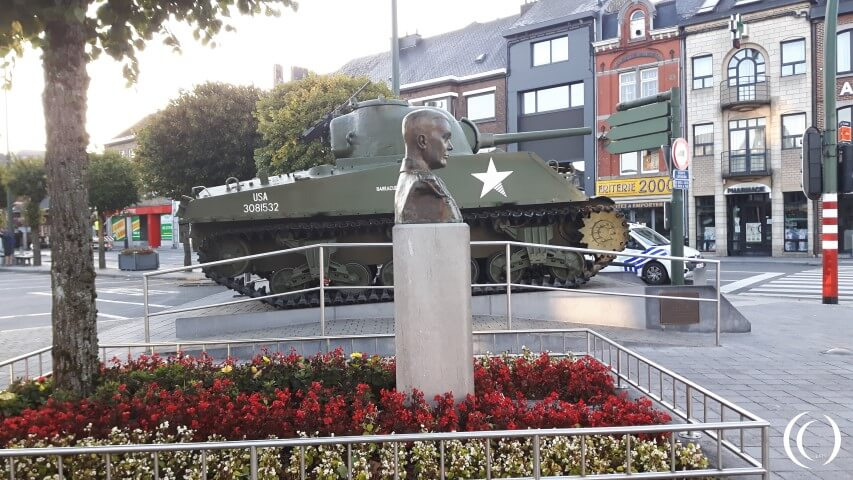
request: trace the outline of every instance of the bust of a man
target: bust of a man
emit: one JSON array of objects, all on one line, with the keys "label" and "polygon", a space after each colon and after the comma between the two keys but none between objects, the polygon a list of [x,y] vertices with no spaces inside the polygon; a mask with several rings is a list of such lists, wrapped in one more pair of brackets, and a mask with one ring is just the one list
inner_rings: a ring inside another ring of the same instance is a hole
[{"label": "bust of a man", "polygon": [[462,222],[462,216],[458,206],[450,194],[443,180],[435,175],[432,171],[446,166],[449,152],[453,149],[450,139],[451,133],[449,121],[441,113],[428,109],[414,110],[404,117],[402,125],[405,147],[405,158],[403,159],[395,195],[395,223],[455,223]]}]

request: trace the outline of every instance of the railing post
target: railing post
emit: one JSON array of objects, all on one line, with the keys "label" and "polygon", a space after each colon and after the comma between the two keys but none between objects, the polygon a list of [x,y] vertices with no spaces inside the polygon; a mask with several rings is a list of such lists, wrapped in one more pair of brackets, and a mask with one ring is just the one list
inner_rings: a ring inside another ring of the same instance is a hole
[{"label": "railing post", "polygon": [[716,307],[715,316],[716,314],[715,323],[715,341],[717,347],[721,346],[721,275],[721,269],[722,263],[718,261],[716,268]]},{"label": "railing post", "polygon": [[506,291],[507,329],[512,329],[511,295],[511,248],[510,243],[507,242],[505,251],[506,261],[505,267],[506,269]]},{"label": "railing post", "polygon": [[320,285],[319,296],[320,294],[320,332],[321,336],[325,336],[325,272],[324,249],[321,244],[319,247],[319,263]]},{"label": "railing post", "polygon": [[150,343],[149,307],[149,303],[148,299],[149,295],[149,280],[147,275],[143,275],[143,280],[144,319],[144,337],[145,343]]},{"label": "railing post", "polygon": [[762,437],[761,453],[762,457],[762,466],[765,471],[762,477],[765,480],[769,480],[771,476],[770,462],[769,451],[769,426],[764,426],[761,433]]}]

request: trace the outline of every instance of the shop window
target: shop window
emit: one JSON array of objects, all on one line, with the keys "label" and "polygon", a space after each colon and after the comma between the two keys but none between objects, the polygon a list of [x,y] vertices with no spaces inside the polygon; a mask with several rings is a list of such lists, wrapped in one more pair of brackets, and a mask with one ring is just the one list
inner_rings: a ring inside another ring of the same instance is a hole
[{"label": "shop window", "polygon": [[638,172],[638,156],[639,152],[628,152],[620,155],[620,175],[636,175]]},{"label": "shop window", "polygon": [[784,210],[784,222],[785,234],[784,251],[789,252],[808,252],[808,209],[805,195],[801,192],[783,192]]},{"label": "shop window", "polygon": [[806,114],[803,113],[796,114],[784,115],[781,117],[782,121],[782,149],[796,149],[802,147],[802,137],[805,130],[806,118]]},{"label": "shop window", "polygon": [[714,154],[714,135],[713,124],[707,124],[693,125],[693,133],[694,157],[709,156]]},{"label": "shop window", "polygon": [[696,204],[697,226],[697,249],[701,251],[708,252],[716,250],[716,236],[714,210],[714,196],[695,196]]},{"label": "shop window", "polygon": [[568,39],[567,35],[558,38],[532,43],[533,57],[533,66],[538,66],[565,61],[567,61],[569,56]]},{"label": "shop window", "polygon": [[495,118],[495,95],[493,92],[479,95],[472,95],[467,97],[467,118],[473,121],[486,120],[490,120]]},{"label": "shop window", "polygon": [[631,14],[630,23],[630,38],[633,39],[645,38],[645,16],[644,11],[638,10]]},{"label": "shop window", "polygon": [[790,76],[800,74],[804,74],[806,70],[805,57],[805,39],[798,39],[781,43],[782,59],[781,76]]},{"label": "shop window", "polygon": [[712,87],[713,76],[712,61],[712,56],[710,55],[701,56],[692,58],[693,89],[699,89]]}]

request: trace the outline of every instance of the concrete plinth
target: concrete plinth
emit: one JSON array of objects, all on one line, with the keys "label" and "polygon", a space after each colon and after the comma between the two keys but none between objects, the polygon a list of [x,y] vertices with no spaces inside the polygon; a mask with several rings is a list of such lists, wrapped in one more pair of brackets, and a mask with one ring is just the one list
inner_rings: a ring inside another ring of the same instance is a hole
[{"label": "concrete plinth", "polygon": [[457,399],[474,393],[470,271],[470,228],[464,223],[448,224],[403,224],[393,227],[393,256],[395,300],[394,304],[397,390],[407,391],[415,388],[423,392],[429,401],[436,395],[451,391]]}]

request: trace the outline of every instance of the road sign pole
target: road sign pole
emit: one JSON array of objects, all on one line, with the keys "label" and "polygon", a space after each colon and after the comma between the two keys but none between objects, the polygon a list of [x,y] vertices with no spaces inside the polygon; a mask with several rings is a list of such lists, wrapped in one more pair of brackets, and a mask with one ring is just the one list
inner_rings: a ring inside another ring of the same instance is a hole
[{"label": "road sign pole", "polygon": [[824,39],[825,43],[824,56],[824,86],[825,120],[822,205],[823,209],[822,226],[823,276],[822,290],[823,304],[838,304],[838,199],[837,195],[838,185],[837,172],[838,166],[837,151],[836,83],[837,61],[836,55],[837,41],[836,35],[837,23],[838,0],[828,0],[826,10]]},{"label": "road sign pole", "polygon": [[[673,189],[672,194],[671,245],[671,255],[677,257],[684,257],[684,190],[680,189]],[[670,92],[671,126],[671,139],[670,144],[673,144],[672,139],[682,137],[681,130],[680,95],[678,88],[673,88]],[[680,260],[676,260],[672,262],[672,285],[684,285],[684,263]],[[672,172],[674,168],[674,162],[668,162],[669,171]],[[665,149],[671,160],[671,149],[668,145]]]}]

